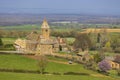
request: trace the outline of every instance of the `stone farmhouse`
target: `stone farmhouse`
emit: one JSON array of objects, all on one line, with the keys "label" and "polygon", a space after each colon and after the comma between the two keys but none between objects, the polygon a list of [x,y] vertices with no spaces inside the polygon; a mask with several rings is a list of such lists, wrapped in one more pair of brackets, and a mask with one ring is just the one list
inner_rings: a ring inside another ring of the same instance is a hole
[{"label": "stone farmhouse", "polygon": [[110,61],[111,67],[114,69],[120,69],[120,55],[116,55],[113,60]]}]

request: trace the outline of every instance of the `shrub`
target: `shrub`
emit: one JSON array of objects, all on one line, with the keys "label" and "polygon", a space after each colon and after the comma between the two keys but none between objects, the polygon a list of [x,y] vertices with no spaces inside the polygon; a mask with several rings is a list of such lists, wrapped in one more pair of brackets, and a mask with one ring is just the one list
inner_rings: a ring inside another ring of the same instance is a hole
[{"label": "shrub", "polygon": [[14,48],[13,44],[6,44],[2,46],[1,45],[0,50],[15,50],[15,46]]},{"label": "shrub", "polygon": [[5,43],[4,48],[9,48],[14,47],[13,44],[6,44]]},{"label": "shrub", "polygon": [[101,49],[105,52],[113,52],[112,48],[110,47],[104,47]]},{"label": "shrub", "polygon": [[4,45],[3,44],[1,37],[0,40],[0,47]]},{"label": "shrub", "polygon": [[118,48],[115,48],[114,52],[116,53],[120,53],[120,47],[116,47]]},{"label": "shrub", "polygon": [[54,72],[51,74],[56,75],[61,75],[61,74],[57,72]]},{"label": "shrub", "polygon": [[120,55],[116,55],[114,61],[120,63]]},{"label": "shrub", "polygon": [[84,75],[88,76],[89,74],[88,73],[84,73],[72,72],[67,72],[63,74],[66,75]]},{"label": "shrub", "polygon": [[101,51],[96,54],[94,54],[94,60],[96,63],[101,62],[104,58],[105,60],[105,55],[103,51]]},{"label": "shrub", "polygon": [[84,66],[87,70],[88,69],[96,71],[97,69],[96,63],[93,61],[89,61],[85,63]]},{"label": "shrub", "polygon": [[117,73],[119,77],[120,75],[120,69],[117,69]]},{"label": "shrub", "polygon": [[111,43],[108,41],[105,45],[106,48],[110,48],[111,47]]}]

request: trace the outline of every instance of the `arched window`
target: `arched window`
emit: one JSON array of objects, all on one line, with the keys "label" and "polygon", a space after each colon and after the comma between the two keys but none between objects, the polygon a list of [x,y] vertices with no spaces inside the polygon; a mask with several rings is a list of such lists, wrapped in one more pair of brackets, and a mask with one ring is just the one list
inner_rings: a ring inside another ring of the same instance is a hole
[{"label": "arched window", "polygon": [[62,51],[62,47],[63,46],[59,45],[59,51]]}]

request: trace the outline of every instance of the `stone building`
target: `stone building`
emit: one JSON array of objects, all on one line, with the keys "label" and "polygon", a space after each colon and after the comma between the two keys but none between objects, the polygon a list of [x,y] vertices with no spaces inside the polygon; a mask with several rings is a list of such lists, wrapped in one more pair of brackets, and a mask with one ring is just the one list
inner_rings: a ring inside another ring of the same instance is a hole
[{"label": "stone building", "polygon": [[109,61],[110,65],[112,69],[120,69],[120,62],[114,61]]},{"label": "stone building", "polygon": [[48,24],[46,19],[44,19],[44,20],[41,27],[41,34],[38,33],[34,31],[32,32],[27,36],[26,35],[26,39],[22,40],[23,39],[18,39],[16,40],[14,45],[16,49],[16,50],[21,51],[28,53],[44,54],[53,54],[54,52],[63,51],[67,51],[67,45],[64,39],[59,37],[55,38],[51,38],[50,35],[50,28]]},{"label": "stone building", "polygon": [[119,54],[115,56],[113,61],[111,61],[111,67],[114,69],[120,69],[120,55]]},{"label": "stone building", "polygon": [[107,57],[105,58],[109,63],[112,69],[120,69],[120,55],[117,57]]}]

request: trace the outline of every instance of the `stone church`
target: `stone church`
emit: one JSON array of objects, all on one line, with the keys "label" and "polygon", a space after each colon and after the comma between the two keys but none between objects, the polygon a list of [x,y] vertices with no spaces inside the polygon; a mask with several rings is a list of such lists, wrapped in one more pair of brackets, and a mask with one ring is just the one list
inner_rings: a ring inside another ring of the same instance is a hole
[{"label": "stone church", "polygon": [[21,51],[27,53],[43,54],[53,54],[54,52],[63,51],[67,51],[67,45],[65,39],[59,37],[55,38],[50,37],[50,28],[48,24],[46,19],[44,19],[44,20],[41,27],[41,34],[40,34],[35,31],[32,32],[27,36],[26,37],[23,41],[23,39],[18,39],[16,40],[14,45],[16,49],[16,50]]}]

